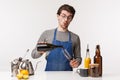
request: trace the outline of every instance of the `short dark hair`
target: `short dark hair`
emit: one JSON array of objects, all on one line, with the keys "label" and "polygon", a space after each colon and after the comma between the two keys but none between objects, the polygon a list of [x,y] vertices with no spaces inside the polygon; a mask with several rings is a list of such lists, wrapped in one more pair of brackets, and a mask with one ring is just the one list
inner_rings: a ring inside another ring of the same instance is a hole
[{"label": "short dark hair", "polygon": [[57,14],[60,15],[62,10],[65,10],[71,13],[72,15],[72,19],[74,17],[75,13],[75,9],[71,6],[67,4],[62,5],[59,9],[58,8]]}]

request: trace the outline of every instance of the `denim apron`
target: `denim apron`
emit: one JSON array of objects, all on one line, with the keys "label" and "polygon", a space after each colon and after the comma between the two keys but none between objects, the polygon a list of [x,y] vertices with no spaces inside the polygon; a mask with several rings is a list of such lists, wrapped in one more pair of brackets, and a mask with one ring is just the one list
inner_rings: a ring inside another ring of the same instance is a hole
[{"label": "denim apron", "polygon": [[[45,71],[72,71],[73,70],[71,66],[70,65],[70,61],[65,57],[63,53],[63,49],[61,48],[56,48],[52,50],[51,50],[48,56],[47,57],[47,62]],[[54,34],[54,40],[53,38],[52,44],[58,45],[62,45],[69,53],[73,58],[73,56],[72,45],[70,31],[69,34],[69,40],[68,41],[64,41],[64,42],[56,40],[56,36],[57,30],[56,28]]]}]

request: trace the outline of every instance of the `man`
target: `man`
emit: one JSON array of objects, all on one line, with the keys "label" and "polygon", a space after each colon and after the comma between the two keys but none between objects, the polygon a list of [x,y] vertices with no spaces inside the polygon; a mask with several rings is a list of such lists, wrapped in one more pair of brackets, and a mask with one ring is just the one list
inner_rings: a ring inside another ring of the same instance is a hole
[{"label": "man", "polygon": [[[58,10],[57,13],[58,24],[58,27],[54,29],[44,31],[40,37],[38,41],[38,43],[40,42],[44,42],[51,43],[57,45],[62,45],[68,52],[72,57],[72,60],[68,60],[65,56],[62,50],[63,49],[57,48],[55,49],[46,53],[46,58],[47,62],[46,66],[45,71],[71,71],[74,69],[72,68],[77,68],[81,63],[82,60],[80,51],[81,49],[80,45],[80,41],[79,36],[72,32],[68,30],[68,27],[73,18],[75,13],[75,9],[71,6],[67,4],[62,5]],[[32,57],[34,58],[38,58],[44,53],[40,51],[37,51],[37,46],[32,52]]]}]

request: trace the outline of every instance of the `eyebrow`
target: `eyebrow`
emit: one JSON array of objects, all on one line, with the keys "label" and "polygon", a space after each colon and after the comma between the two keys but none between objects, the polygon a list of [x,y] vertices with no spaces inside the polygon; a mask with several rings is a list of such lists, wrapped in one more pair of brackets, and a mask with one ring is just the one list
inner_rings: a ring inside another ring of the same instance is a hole
[{"label": "eyebrow", "polygon": [[[60,14],[67,16],[66,14],[62,13]],[[72,15],[68,15],[71,16],[72,18]]]}]

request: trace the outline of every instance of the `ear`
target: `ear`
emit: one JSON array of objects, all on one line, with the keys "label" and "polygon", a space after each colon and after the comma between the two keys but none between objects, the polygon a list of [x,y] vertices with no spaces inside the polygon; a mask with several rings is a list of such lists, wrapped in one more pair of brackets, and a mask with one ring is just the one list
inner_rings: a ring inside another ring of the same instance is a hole
[{"label": "ear", "polygon": [[57,17],[58,19],[60,15],[57,14]]},{"label": "ear", "polygon": [[60,17],[61,16],[57,14],[57,18],[59,22]]}]

